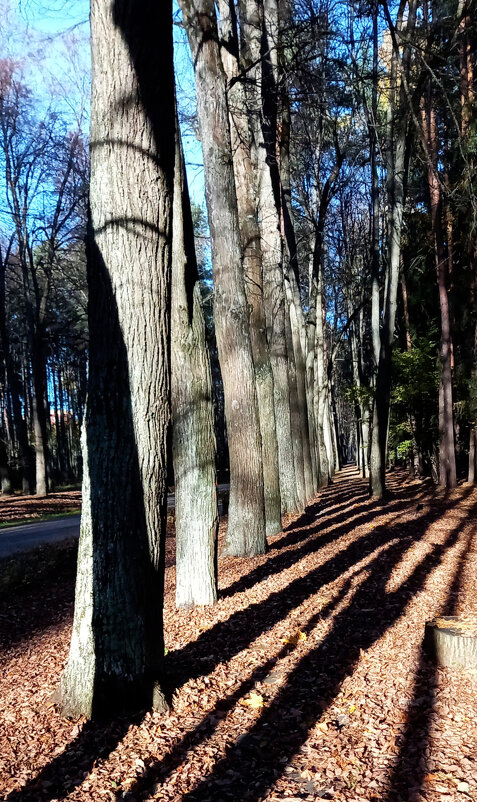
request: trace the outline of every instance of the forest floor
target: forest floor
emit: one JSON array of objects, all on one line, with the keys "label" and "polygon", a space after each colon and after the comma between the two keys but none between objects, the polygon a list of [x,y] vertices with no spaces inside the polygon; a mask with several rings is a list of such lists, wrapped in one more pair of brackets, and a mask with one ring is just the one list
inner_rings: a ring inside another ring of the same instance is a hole
[{"label": "forest floor", "polygon": [[149,713],[105,726],[61,719],[48,701],[67,659],[73,608],[74,578],[74,545],[41,551],[44,566],[57,565],[49,574],[41,571],[17,591],[6,594],[0,608],[0,751],[0,798],[9,802],[48,800],[153,800],[203,802],[309,800],[433,802],[477,800],[477,670],[435,669],[421,651],[425,622],[438,614],[477,615],[477,489],[466,484],[444,497],[426,483],[411,480],[402,472],[388,475],[392,498],[385,503],[369,500],[365,483],[353,468],[345,468],[300,518],[289,519],[283,532],[270,539],[269,553],[253,560],[221,559],[219,603],[213,608],[178,611],[174,608],[174,538],[167,540],[165,623],[167,673],[174,685],[169,716]]},{"label": "forest floor", "polygon": [[47,497],[41,498],[35,495],[19,495],[15,494],[0,496],[0,529],[5,526],[18,525],[25,522],[44,520],[50,518],[79,512],[81,508],[81,490],[70,490],[50,493]]}]

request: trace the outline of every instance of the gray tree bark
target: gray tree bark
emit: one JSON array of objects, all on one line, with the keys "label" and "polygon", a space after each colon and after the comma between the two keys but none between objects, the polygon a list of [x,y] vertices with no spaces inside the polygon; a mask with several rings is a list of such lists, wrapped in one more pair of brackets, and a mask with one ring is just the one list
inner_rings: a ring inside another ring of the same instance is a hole
[{"label": "gray tree bark", "polygon": [[[268,119],[265,95],[276,105],[276,98],[270,97],[269,84],[264,76],[268,51],[264,37],[263,16],[258,0],[241,0],[241,29],[243,33],[243,51],[242,55],[249,79],[247,83],[247,100],[253,127],[253,139],[252,158],[256,172],[257,204],[262,260],[263,290],[267,338],[273,377],[275,418],[278,449],[279,475],[282,512],[295,512],[302,508],[297,493],[291,419],[288,354],[286,342],[286,313],[283,268],[283,245],[280,230],[278,173],[276,169],[276,132],[272,135],[273,123]],[[272,179],[270,158],[275,163],[275,187]]]},{"label": "gray tree bark", "polygon": [[171,13],[150,0],[116,0],[110,4],[94,0],[91,5],[93,88],[91,119],[91,150],[90,219],[87,256],[89,293],[90,356],[87,406],[82,436],[84,461],[83,504],[73,629],[68,662],[56,694],[64,715],[94,717],[114,715],[121,711],[148,708],[165,709],[161,681],[163,657],[162,603],[166,498],[166,437],[169,420],[170,269],[174,150],[174,111]]},{"label": "gray tree bark", "polygon": [[254,174],[251,157],[251,132],[244,84],[240,77],[238,35],[233,5],[229,0],[222,0],[219,4],[221,23],[221,35],[224,42],[221,52],[228,83],[228,99],[234,172],[235,178],[246,295],[250,318],[250,334],[254,364],[260,423],[264,485],[266,532],[269,536],[281,531],[281,507],[278,453],[273,388],[273,377],[267,340],[263,295],[262,259]]},{"label": "gray tree bark", "polygon": [[174,183],[171,305],[171,400],[175,494],[176,564],[176,606],[183,607],[214,604],[217,598],[216,557],[218,522],[215,461],[215,442],[210,363],[206,343],[199,282],[195,252],[193,226],[178,125],[176,120],[176,151]]},{"label": "gray tree bark", "polygon": [[194,61],[199,125],[203,151],[207,202],[212,243],[212,256],[214,280],[214,315],[216,336],[223,381],[230,464],[230,497],[225,553],[237,556],[253,556],[266,550],[264,496],[260,426],[243,270],[235,181],[234,177],[225,74],[221,58],[215,9],[213,0],[179,0]]}]

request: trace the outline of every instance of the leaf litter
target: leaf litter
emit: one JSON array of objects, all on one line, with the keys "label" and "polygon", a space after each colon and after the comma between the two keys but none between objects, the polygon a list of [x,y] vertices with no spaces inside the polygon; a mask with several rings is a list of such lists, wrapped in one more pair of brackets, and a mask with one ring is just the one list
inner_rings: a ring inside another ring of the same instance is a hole
[{"label": "leaf litter", "polygon": [[476,577],[477,490],[465,485],[443,498],[427,484],[408,479],[404,473],[389,474],[392,496],[386,504],[368,500],[366,484],[352,468],[345,468],[330,487],[322,489],[304,517],[288,517],[283,532],[271,538],[267,555],[249,560],[225,558],[219,562],[221,596],[216,607],[177,612],[174,606],[174,544],[172,523],[167,541],[165,617],[166,668],[174,688],[169,716],[146,713],[130,721],[118,720],[106,726],[64,720],[48,702],[67,659],[73,607],[74,577],[70,569],[4,598],[0,610],[0,705],[0,792],[2,800],[162,800],[166,802],[248,800],[263,802],[324,799],[393,802],[477,800],[477,671],[434,668],[421,650],[425,621],[450,615],[471,621],[477,613]]}]

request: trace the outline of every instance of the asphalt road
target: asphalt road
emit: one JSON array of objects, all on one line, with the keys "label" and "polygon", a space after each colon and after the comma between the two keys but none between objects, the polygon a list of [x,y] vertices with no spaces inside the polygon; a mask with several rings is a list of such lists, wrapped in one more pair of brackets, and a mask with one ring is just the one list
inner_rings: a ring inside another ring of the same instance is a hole
[{"label": "asphalt road", "polygon": [[28,550],[43,544],[61,541],[72,537],[77,538],[79,534],[80,522],[80,514],[66,517],[0,529],[0,559],[7,557],[15,553]]},{"label": "asphalt road", "polygon": [[[15,553],[29,550],[44,544],[58,542],[66,539],[79,537],[80,523],[80,514],[67,517],[9,527],[4,529],[0,529],[0,559],[7,557]],[[171,494],[168,498],[168,509],[173,509],[175,505],[175,497]],[[218,487],[219,491],[224,492],[230,487],[227,483]]]}]

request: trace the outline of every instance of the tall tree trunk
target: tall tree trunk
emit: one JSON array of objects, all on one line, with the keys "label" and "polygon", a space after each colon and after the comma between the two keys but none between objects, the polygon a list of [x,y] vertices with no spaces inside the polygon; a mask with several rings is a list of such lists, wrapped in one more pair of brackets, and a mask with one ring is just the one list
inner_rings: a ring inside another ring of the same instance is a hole
[{"label": "tall tree trunk", "polygon": [[59,427],[59,431],[61,447],[61,452],[63,456],[64,465],[66,476],[69,477],[71,473],[71,464],[70,453],[66,431],[65,416],[70,408],[68,403],[65,407],[64,398],[62,372],[63,366],[59,363],[58,372],[58,395],[60,408]]},{"label": "tall tree trunk", "polygon": [[312,454],[307,405],[305,357],[306,340],[305,323],[300,297],[298,256],[291,196],[290,148],[291,126],[290,100],[285,79],[285,66],[282,37],[282,26],[291,24],[292,17],[288,0],[280,0],[278,9],[274,12],[277,16],[278,38],[277,48],[278,52],[279,88],[279,111],[277,153],[279,165],[281,231],[283,240],[285,287],[287,298],[293,347],[298,405],[298,415],[303,455],[303,463],[305,494],[305,501],[311,500],[315,494],[316,468],[312,463]]},{"label": "tall tree trunk", "polygon": [[302,436],[301,419],[296,364],[294,350],[294,346],[290,315],[290,305],[286,297],[285,322],[286,328],[285,332],[288,357],[288,371],[290,400],[292,440],[294,460],[294,466],[299,504],[301,509],[305,508],[307,500],[304,463],[304,446]]},{"label": "tall tree trunk", "polygon": [[251,158],[251,133],[244,85],[239,74],[239,48],[234,6],[230,0],[219,2],[222,40],[226,40],[221,52],[228,83],[229,108],[233,161],[247,303],[250,314],[250,334],[255,373],[262,445],[266,531],[269,536],[281,531],[281,507],[278,453],[273,388],[273,378],[266,334],[266,326],[263,297],[262,257],[260,243],[260,231],[258,223],[254,173]]},{"label": "tall tree trunk", "polygon": [[392,22],[387,4],[383,5],[393,44],[389,89],[386,150],[387,166],[388,232],[387,253],[387,270],[384,294],[384,305],[380,338],[380,347],[376,378],[370,458],[370,492],[373,497],[382,498],[386,491],[385,478],[392,374],[391,367],[399,277],[402,223],[406,180],[406,142],[409,114],[407,84],[411,63],[411,40],[415,24],[417,4],[416,0],[410,0],[405,30],[406,37],[401,56],[396,34],[403,33],[404,2],[400,2],[396,27]]},{"label": "tall tree trunk", "polygon": [[302,446],[305,495],[305,502],[310,501],[315,495],[314,477],[310,440],[309,423],[307,406],[306,383],[306,375],[303,342],[302,338],[305,329],[303,316],[299,297],[299,293],[294,274],[289,270],[285,285],[288,296],[288,311],[296,374],[296,383],[300,431]]},{"label": "tall tree trunk", "polygon": [[93,0],[91,7],[93,74],[91,145],[90,221],[87,260],[88,267],[90,354],[87,407],[82,435],[84,462],[83,503],[73,630],[68,662],[57,692],[61,710],[69,716],[100,716],[147,708],[165,709],[165,701],[160,685],[164,652],[162,614],[166,487],[166,437],[169,419],[169,330],[171,239],[174,151],[174,110],[171,12],[151,0],[116,0],[109,4]]},{"label": "tall tree trunk", "polygon": [[178,124],[176,120],[176,152],[174,182],[172,268],[171,307],[171,397],[176,525],[176,606],[183,607],[215,603],[217,596],[216,561],[218,521],[216,489],[214,421],[213,416],[210,363],[206,343],[199,280],[195,252],[193,227]]},{"label": "tall tree trunk", "polygon": [[452,374],[452,346],[450,314],[448,292],[448,254],[443,227],[443,206],[438,174],[438,149],[436,121],[431,85],[429,85],[427,101],[422,113],[423,129],[427,142],[429,154],[428,171],[428,181],[432,229],[433,235],[441,321],[440,364],[439,405],[439,485],[452,489],[457,483],[455,455]]},{"label": "tall tree trunk", "polygon": [[44,371],[43,356],[43,349],[39,342],[41,335],[37,330],[34,339],[32,361],[33,394],[32,399],[32,416],[36,467],[35,478],[35,491],[37,496],[46,496],[48,492],[47,455],[47,426],[45,404],[45,386],[43,376]]},{"label": "tall tree trunk", "polygon": [[212,243],[212,256],[214,279],[214,315],[217,344],[223,380],[230,463],[230,498],[225,553],[237,556],[253,556],[266,550],[264,498],[260,427],[243,271],[235,182],[234,178],[225,75],[220,54],[215,6],[212,0],[179,0],[194,61],[199,125],[203,150],[207,202]]},{"label": "tall tree trunk", "polygon": [[[415,415],[412,413],[409,414],[409,421],[412,440],[412,474],[419,477],[423,475],[422,449],[417,437],[417,425]],[[403,311],[406,340],[406,351],[412,352],[412,342],[410,328],[410,320],[408,302],[408,297],[406,279],[403,271],[401,269],[401,285],[403,305]]]},{"label": "tall tree trunk", "polygon": [[257,176],[257,206],[262,257],[263,292],[267,335],[274,386],[274,401],[278,454],[281,503],[283,512],[296,512],[301,508],[297,493],[292,433],[288,357],[286,341],[286,309],[283,270],[283,246],[280,228],[279,201],[279,186],[276,156],[276,91],[269,86],[274,84],[274,67],[270,62],[270,54],[267,46],[261,5],[255,0],[241,0],[241,29],[243,33],[243,49],[242,56],[249,78],[247,82],[247,100],[253,128],[253,144],[252,157]]},{"label": "tall tree trunk", "polygon": [[[310,436],[310,446],[312,454],[313,480],[315,493],[317,491],[320,483],[319,479],[320,475],[320,462],[318,449],[317,428],[314,409],[315,361],[316,321],[316,297],[314,307],[309,300],[306,324],[305,370],[306,374],[306,382],[308,425]],[[312,278],[310,276],[310,286],[312,282]],[[311,292],[309,297],[311,300]]]},{"label": "tall tree trunk", "polygon": [[6,395],[10,395],[13,423],[16,441],[18,445],[18,454],[23,493],[32,494],[34,490],[32,455],[28,439],[28,433],[26,421],[26,416],[23,415],[20,395],[21,381],[17,374],[11,352],[9,334],[6,324],[5,293],[5,271],[6,263],[4,259],[0,267],[0,338],[2,347],[6,382]]},{"label": "tall tree trunk", "polygon": [[325,426],[325,410],[327,403],[327,386],[325,366],[325,343],[323,299],[323,275],[321,265],[315,277],[313,291],[316,296],[314,303],[316,308],[315,355],[316,363],[315,372],[315,403],[317,426],[317,436],[319,452],[320,470],[320,486],[327,485],[330,480],[329,446],[327,449]]}]

